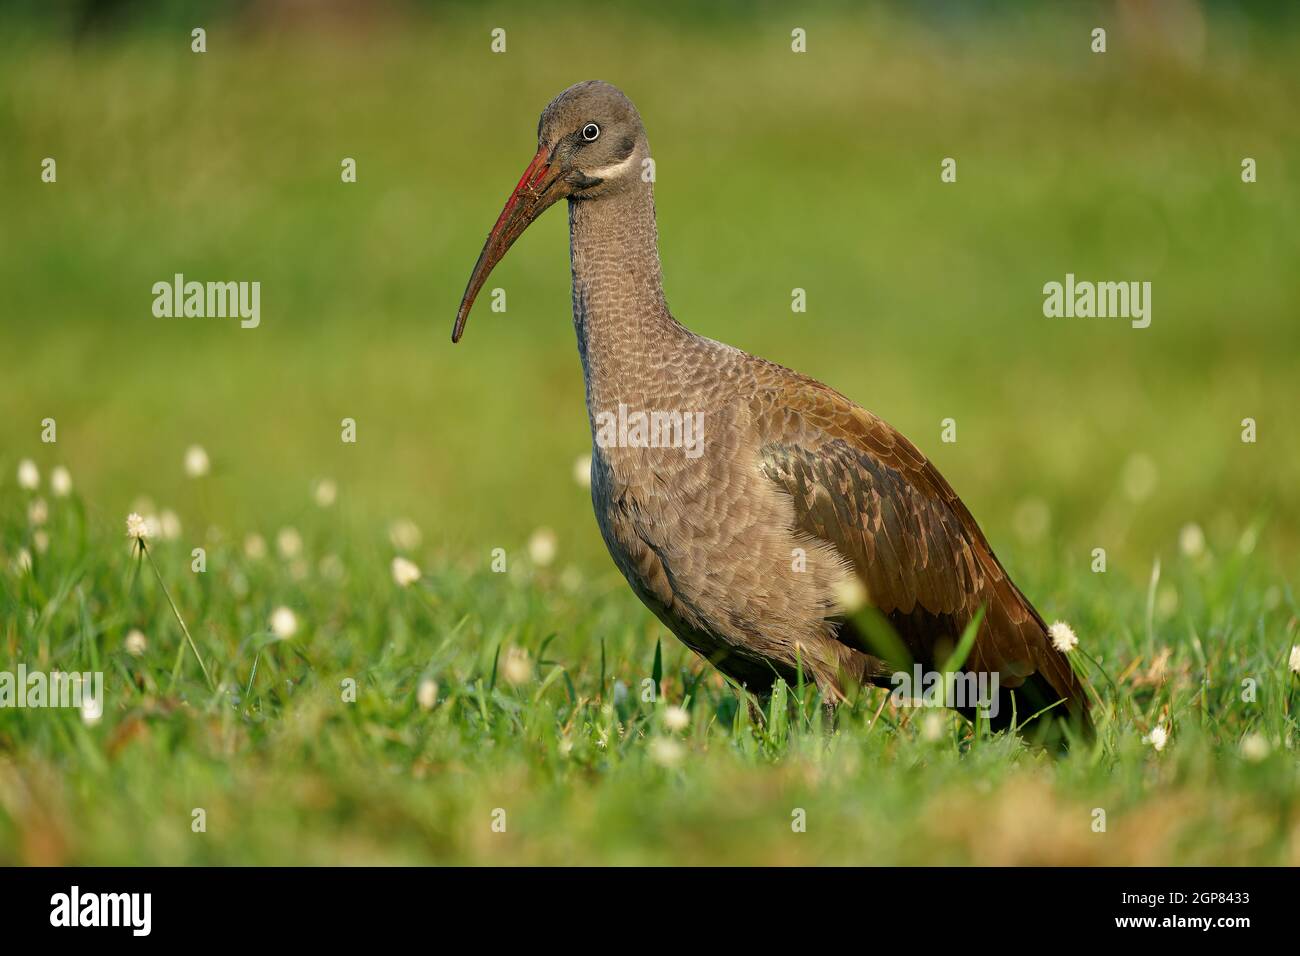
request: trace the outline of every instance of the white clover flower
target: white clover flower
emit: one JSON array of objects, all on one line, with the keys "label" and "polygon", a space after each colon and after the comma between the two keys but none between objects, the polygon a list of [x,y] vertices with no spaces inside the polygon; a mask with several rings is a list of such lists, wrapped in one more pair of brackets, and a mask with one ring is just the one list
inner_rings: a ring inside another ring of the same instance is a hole
[{"label": "white clover flower", "polygon": [[1049,634],[1054,648],[1063,653],[1069,653],[1077,647],[1078,639],[1071,626],[1066,622],[1058,620],[1049,627]]},{"label": "white clover flower", "polygon": [[45,524],[48,518],[48,507],[46,501],[42,498],[36,497],[30,502],[28,508],[28,521],[31,526],[40,526]]},{"label": "white clover flower", "polygon": [[151,529],[146,519],[136,512],[132,512],[126,518],[127,536],[135,541],[142,543],[151,536]]},{"label": "white clover flower", "polygon": [[578,485],[585,488],[589,488],[591,484],[591,473],[592,459],[591,455],[583,455],[575,459],[572,472],[574,480]]},{"label": "white clover flower", "polygon": [[680,706],[668,706],[663,713],[663,721],[666,728],[672,732],[680,732],[686,729],[690,723],[689,713]]},{"label": "white clover flower", "polygon": [[921,723],[921,733],[922,739],[928,742],[935,742],[943,737],[947,723],[945,715],[935,710],[930,710],[923,717]]},{"label": "white clover flower", "polygon": [[1259,762],[1267,758],[1271,749],[1269,742],[1261,733],[1251,733],[1243,737],[1239,745],[1239,749],[1243,758],[1251,762]]},{"label": "white clover flower", "polygon": [[291,637],[297,632],[298,624],[296,616],[292,610],[284,606],[280,606],[273,611],[270,617],[270,625],[272,633],[279,639],[287,639]]},{"label": "white clover flower", "polygon": [[201,446],[196,444],[190,446],[186,451],[184,459],[184,471],[190,478],[199,478],[207,475],[210,470],[210,462],[206,450]]},{"label": "white clover flower", "polygon": [[314,499],[319,508],[329,508],[335,503],[337,496],[337,486],[335,482],[329,479],[322,479],[315,483],[314,494]]},{"label": "white clover flower", "polygon": [[33,533],[32,538],[33,546],[37,554],[43,554],[47,552],[49,545],[49,536],[47,532],[43,530],[38,530]]},{"label": "white clover flower", "polygon": [[295,558],[302,552],[303,542],[300,533],[293,527],[284,527],[277,533],[277,549],[282,558],[289,559]]},{"label": "white clover flower", "polygon": [[543,527],[533,532],[528,542],[528,550],[530,557],[534,564],[540,567],[548,566],[554,560],[557,550],[557,540],[553,530]]},{"label": "white clover flower", "polygon": [[18,486],[26,490],[36,490],[39,486],[40,479],[39,470],[35,463],[28,459],[24,459],[19,462],[17,473]]},{"label": "white clover flower", "polygon": [[132,656],[137,658],[142,656],[146,653],[148,645],[146,637],[139,629],[132,629],[126,636],[124,640],[124,649]]},{"label": "white clover flower", "polygon": [[1168,739],[1168,733],[1164,727],[1160,725],[1156,725],[1143,740],[1152,746],[1154,750],[1158,752],[1163,750],[1167,743]]},{"label": "white clover flower", "polygon": [[1178,531],[1178,546],[1188,558],[1198,558],[1205,553],[1205,532],[1201,530],[1201,525],[1192,522],[1184,525],[1182,531]]},{"label": "white clover flower", "polygon": [[834,598],[841,612],[847,614],[854,614],[867,606],[869,596],[866,587],[858,577],[851,575],[843,578],[834,584],[832,588]]},{"label": "white clover flower", "polygon": [[426,677],[419,682],[417,690],[417,700],[419,707],[425,710],[430,710],[436,705],[439,687],[437,683],[430,678]]},{"label": "white clover flower", "polygon": [[415,563],[401,556],[396,556],[391,563],[391,571],[393,579],[398,586],[406,587],[418,581],[421,576],[421,571]]},{"label": "white clover flower", "polygon": [[1194,558],[1199,556],[1204,552],[1206,543],[1204,533],[1201,527],[1193,522],[1184,525],[1180,531],[1179,540],[1180,549],[1185,556]]},{"label": "white clover flower", "polygon": [[61,465],[56,467],[51,471],[50,481],[52,493],[57,497],[66,497],[71,493],[72,487],[72,482],[69,470],[65,467]]},{"label": "white clover flower", "polygon": [[253,533],[246,536],[244,542],[244,551],[246,556],[252,560],[259,560],[265,557],[267,552],[265,540],[259,534]]},{"label": "white clover flower", "polygon": [[181,533],[181,524],[178,516],[172,510],[163,510],[158,520],[160,535],[164,540],[174,540],[180,537]]},{"label": "white clover flower", "polygon": [[1293,645],[1290,651],[1288,663],[1289,668],[1292,672],[1300,674],[1300,645]]},{"label": "white clover flower", "polygon": [[14,559],[14,569],[20,575],[32,572],[33,562],[31,553],[26,548],[20,548]]},{"label": "white clover flower", "polygon": [[80,713],[83,723],[87,726],[96,726],[103,717],[103,701],[101,697],[91,693],[89,689],[85,687],[83,682],[81,698]]},{"label": "white clover flower", "polygon": [[685,747],[676,739],[668,737],[654,737],[651,742],[649,748],[649,754],[653,762],[664,768],[673,769],[682,763],[686,755]]},{"label": "white clover flower", "polygon": [[513,647],[507,650],[502,666],[502,674],[506,681],[513,686],[520,686],[529,681],[533,672],[533,666],[525,650]]},{"label": "white clover flower", "polygon": [[389,527],[389,538],[394,548],[400,551],[412,551],[419,547],[422,539],[420,530],[414,522],[406,518],[400,518],[393,521]]}]

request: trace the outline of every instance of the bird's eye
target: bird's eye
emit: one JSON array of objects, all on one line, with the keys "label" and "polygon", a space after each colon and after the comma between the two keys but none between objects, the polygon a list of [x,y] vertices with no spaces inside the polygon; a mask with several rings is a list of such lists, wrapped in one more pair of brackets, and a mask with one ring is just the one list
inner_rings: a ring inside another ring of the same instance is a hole
[{"label": "bird's eye", "polygon": [[583,128],[581,132],[583,139],[589,142],[596,140],[600,134],[600,129],[598,125],[594,123],[588,123]]}]

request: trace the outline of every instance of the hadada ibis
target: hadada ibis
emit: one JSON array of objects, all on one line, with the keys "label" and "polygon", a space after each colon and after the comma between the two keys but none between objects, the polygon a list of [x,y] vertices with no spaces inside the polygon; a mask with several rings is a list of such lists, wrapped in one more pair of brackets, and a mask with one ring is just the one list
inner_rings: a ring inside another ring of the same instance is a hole
[{"label": "hadada ibis", "polygon": [[[1064,653],[1054,647],[1042,618],[1009,577],[968,509],[924,454],[890,425],[821,382],[688,330],[671,314],[662,287],[648,138],[637,109],[621,91],[606,82],[587,81],[564,90],[540,115],[536,150],[485,242],[457,313],[452,340],[459,341],[475,298],[493,268],[530,223],[559,199],[568,199],[574,322],[593,436],[591,490],[597,520],[609,553],[639,598],[682,642],[740,684],[761,695],[779,678],[812,680],[832,706],[863,684],[889,686],[900,669],[942,667],[977,613],[984,613],[962,670],[996,677],[999,696],[991,723],[996,730],[1048,710],[1040,725],[1056,727],[1058,717],[1088,728],[1086,694]],[[865,594],[867,611],[856,614],[848,597]],[[872,622],[886,621],[893,633],[883,639]]]}]

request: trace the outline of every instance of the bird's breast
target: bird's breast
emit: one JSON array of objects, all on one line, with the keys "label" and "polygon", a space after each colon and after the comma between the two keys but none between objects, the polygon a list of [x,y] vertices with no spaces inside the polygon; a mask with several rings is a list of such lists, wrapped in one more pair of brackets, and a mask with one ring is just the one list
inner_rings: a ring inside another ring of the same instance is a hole
[{"label": "bird's breast", "polygon": [[599,421],[593,418],[592,498],[598,523],[612,558],[643,602],[689,646],[711,659],[729,651],[747,662],[768,661],[786,664],[826,633],[833,586],[844,573],[843,560],[825,545],[797,538],[789,498],[762,474],[757,446],[739,405],[719,408],[702,418],[702,453],[690,454],[685,442],[628,440],[617,416],[602,439]]}]

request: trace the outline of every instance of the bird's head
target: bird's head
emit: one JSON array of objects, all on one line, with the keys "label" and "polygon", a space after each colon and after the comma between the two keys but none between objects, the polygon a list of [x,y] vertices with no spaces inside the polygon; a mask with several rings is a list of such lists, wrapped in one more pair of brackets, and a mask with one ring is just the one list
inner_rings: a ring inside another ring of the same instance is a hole
[{"label": "bird's head", "polygon": [[476,264],[456,316],[451,341],[458,342],[475,298],[492,270],[523,231],[548,208],[562,197],[585,202],[621,192],[641,181],[642,160],[650,154],[646,135],[637,109],[621,91],[606,82],[593,80],[577,84],[560,93],[544,110],[538,124],[538,148],[500,214],[487,239]]}]

